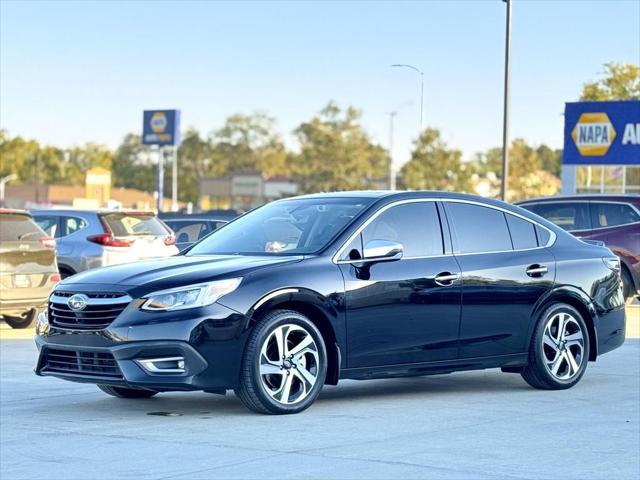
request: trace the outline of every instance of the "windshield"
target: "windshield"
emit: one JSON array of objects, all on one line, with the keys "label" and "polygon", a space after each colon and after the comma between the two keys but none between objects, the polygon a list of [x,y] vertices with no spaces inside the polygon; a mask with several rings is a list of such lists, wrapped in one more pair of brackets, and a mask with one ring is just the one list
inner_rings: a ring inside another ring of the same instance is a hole
[{"label": "windshield", "polygon": [[334,238],[360,213],[371,203],[371,199],[353,198],[315,198],[278,201],[264,206],[248,213],[213,233],[194,246],[186,255],[237,254],[257,255],[298,254],[314,253],[322,249]]}]

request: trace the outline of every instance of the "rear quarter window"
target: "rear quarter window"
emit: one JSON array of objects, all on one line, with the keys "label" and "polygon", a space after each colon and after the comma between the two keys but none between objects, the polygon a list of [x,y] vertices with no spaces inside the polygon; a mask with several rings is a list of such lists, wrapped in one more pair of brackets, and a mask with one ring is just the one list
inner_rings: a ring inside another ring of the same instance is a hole
[{"label": "rear quarter window", "polygon": [[535,248],[538,246],[538,242],[536,234],[536,228],[534,224],[528,221],[510,214],[505,214],[512,241],[513,247],[516,250]]}]

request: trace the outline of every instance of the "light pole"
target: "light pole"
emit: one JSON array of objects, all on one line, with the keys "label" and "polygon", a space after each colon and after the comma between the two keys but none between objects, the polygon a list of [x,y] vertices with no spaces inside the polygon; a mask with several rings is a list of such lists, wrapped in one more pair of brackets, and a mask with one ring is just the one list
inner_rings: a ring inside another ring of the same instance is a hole
[{"label": "light pole", "polygon": [[412,102],[407,102],[398,106],[390,112],[388,113],[389,117],[389,182],[390,190],[395,191],[396,189],[396,176],[397,178],[395,167],[393,161],[394,130],[394,123],[395,117],[400,109],[406,106],[412,105]]},{"label": "light pole", "polygon": [[423,126],[423,117],[424,95],[424,74],[421,70],[414,66],[409,64],[393,64],[392,67],[400,67],[409,68],[417,72],[420,76],[420,124],[419,122],[420,128],[420,133],[422,132]]},{"label": "light pole", "polygon": [[16,174],[10,174],[2,178],[0,178],[0,206],[4,207],[5,203],[5,185],[9,182],[18,178]]},{"label": "light pole", "polygon": [[508,129],[509,121],[509,98],[510,76],[510,61],[511,39],[512,0],[503,0],[506,4],[507,9],[506,16],[505,60],[504,81],[503,130],[502,165],[501,200],[507,201],[508,185],[508,146],[509,134]]}]

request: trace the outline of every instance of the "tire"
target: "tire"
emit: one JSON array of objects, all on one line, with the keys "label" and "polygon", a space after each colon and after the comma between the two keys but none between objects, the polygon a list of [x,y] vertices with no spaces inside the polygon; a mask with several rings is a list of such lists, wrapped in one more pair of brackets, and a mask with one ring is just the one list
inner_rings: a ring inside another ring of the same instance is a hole
[{"label": "tire", "polygon": [[71,276],[75,275],[76,272],[72,271],[72,270],[65,267],[61,267],[63,268],[59,268],[59,272],[61,277],[61,280],[63,280]]},{"label": "tire", "polygon": [[585,321],[577,310],[568,304],[556,303],[547,308],[541,315],[531,340],[529,351],[529,363],[521,374],[525,381],[534,388],[548,390],[560,390],[570,388],[580,381],[586,370],[589,357],[589,334]]},{"label": "tire", "polygon": [[276,310],[269,313],[258,322],[249,336],[242,361],[239,383],[235,393],[246,407],[255,412],[267,414],[289,414],[301,412],[310,406],[316,399],[325,382],[327,370],[327,354],[323,338],[317,327],[305,316],[292,310]]},{"label": "tire", "polygon": [[108,385],[97,385],[99,389],[108,394],[115,397],[121,398],[132,399],[149,398],[157,394],[159,392],[151,390],[135,388],[130,388],[120,387]]},{"label": "tire", "polygon": [[31,309],[20,316],[10,316],[4,315],[4,319],[7,324],[14,329],[25,329],[30,327],[34,325],[37,314],[37,309]]},{"label": "tire", "polygon": [[625,300],[632,298],[634,295],[634,283],[632,278],[630,274],[626,268],[622,266],[621,275],[623,286],[623,296]]}]

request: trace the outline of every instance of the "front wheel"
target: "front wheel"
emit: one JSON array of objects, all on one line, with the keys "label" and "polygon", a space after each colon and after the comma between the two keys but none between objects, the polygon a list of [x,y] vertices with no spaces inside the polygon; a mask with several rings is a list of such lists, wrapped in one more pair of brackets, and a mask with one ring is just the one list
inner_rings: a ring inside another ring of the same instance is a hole
[{"label": "front wheel", "polygon": [[321,334],[315,325],[306,317],[298,312],[287,310],[277,310],[270,313],[258,323],[248,339],[242,362],[239,385],[235,392],[246,407],[259,413],[276,414],[298,413],[309,407],[316,399],[324,383],[327,369],[327,359],[326,348]]},{"label": "front wheel", "polygon": [[546,309],[541,316],[531,341],[529,355],[529,363],[522,373],[524,380],[535,388],[556,390],[570,388],[580,380],[586,369],[589,357],[589,339],[587,327],[580,313],[570,305],[558,303]]},{"label": "front wheel", "polygon": [[99,389],[108,394],[115,397],[122,398],[130,399],[149,398],[157,394],[159,392],[145,389],[132,388],[120,387],[108,385],[97,385]]}]

